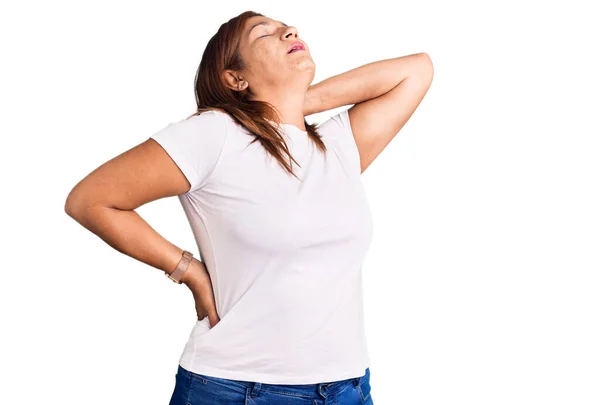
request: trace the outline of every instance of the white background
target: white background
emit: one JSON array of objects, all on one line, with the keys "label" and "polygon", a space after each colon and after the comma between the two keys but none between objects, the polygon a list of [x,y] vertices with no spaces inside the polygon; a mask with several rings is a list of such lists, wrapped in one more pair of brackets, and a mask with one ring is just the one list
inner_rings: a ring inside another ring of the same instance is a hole
[{"label": "white background", "polygon": [[[0,404],[167,404],[174,387],[177,362],[196,318],[192,295],[186,287],[173,284],[159,270],[121,254],[65,214],[64,204],[71,187],[99,165],[141,142],[169,123],[194,113],[193,79],[205,45],[222,23],[246,10],[254,10],[297,27],[301,38],[308,43],[317,66],[315,82],[369,62],[424,51],[433,59],[435,75],[431,88],[412,118],[362,176],[373,213],[376,232],[364,266],[366,320],[370,357],[372,396],[376,405],[600,404],[600,92],[599,23],[591,2],[517,1],[492,2],[440,1],[389,2],[307,1],[148,2],[150,1],[100,1],[6,2],[0,11],[2,41],[1,108],[2,242]],[[196,249],[191,231],[176,197],[142,206],[137,212],[166,238],[182,248]],[[322,122],[340,108],[307,117],[308,122]]]}]

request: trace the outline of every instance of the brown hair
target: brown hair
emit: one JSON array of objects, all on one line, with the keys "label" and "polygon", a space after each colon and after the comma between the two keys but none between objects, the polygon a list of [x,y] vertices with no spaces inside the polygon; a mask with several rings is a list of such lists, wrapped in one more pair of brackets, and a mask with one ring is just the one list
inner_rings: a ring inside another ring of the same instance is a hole
[{"label": "brown hair", "polygon": [[[243,32],[245,22],[251,17],[264,15],[253,11],[246,11],[222,24],[214,36],[209,40],[196,73],[195,82],[195,92],[197,111],[188,118],[209,110],[221,110],[231,116],[233,120],[243,126],[256,136],[252,143],[258,140],[269,154],[276,158],[285,169],[297,178],[293,171],[291,162],[284,158],[284,153],[299,166],[297,161],[293,158],[282,135],[268,120],[281,123],[277,110],[273,105],[267,102],[248,99],[246,90],[235,91],[226,86],[221,74],[225,69],[240,70],[245,66],[239,51],[240,38]],[[309,124],[304,120],[308,136],[316,145],[319,150],[324,153],[327,149],[316,129],[317,124]]]}]

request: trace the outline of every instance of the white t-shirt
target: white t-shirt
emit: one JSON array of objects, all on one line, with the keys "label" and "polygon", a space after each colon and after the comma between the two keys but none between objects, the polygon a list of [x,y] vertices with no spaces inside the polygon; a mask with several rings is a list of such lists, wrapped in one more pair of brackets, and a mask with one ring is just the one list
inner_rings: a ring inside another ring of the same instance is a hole
[{"label": "white t-shirt", "polygon": [[178,196],[193,232],[200,254],[212,280],[219,322],[211,329],[207,317],[195,323],[179,362],[181,366],[195,373],[224,378],[275,384],[313,384],[362,376],[370,363],[363,318],[362,264],[372,238],[372,219],[362,183],[358,150],[351,130],[347,109],[319,124],[318,131],[328,149],[326,155],[319,151],[305,132],[290,123],[281,125],[291,153],[301,166],[293,165],[294,171],[302,182],[287,172],[257,141],[249,145],[255,136],[224,112],[212,110],[171,124],[150,136],[162,146],[180,168],[191,184],[190,191]]}]

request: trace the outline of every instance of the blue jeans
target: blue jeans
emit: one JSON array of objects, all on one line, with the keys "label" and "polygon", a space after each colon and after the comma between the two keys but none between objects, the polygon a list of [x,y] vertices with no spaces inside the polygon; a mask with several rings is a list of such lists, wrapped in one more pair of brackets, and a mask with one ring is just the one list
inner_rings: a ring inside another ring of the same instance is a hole
[{"label": "blue jeans", "polygon": [[193,373],[178,365],[175,388],[168,405],[333,405],[373,405],[370,383],[370,371],[367,367],[364,376],[332,382],[312,384],[291,385],[269,384],[220,378]]}]

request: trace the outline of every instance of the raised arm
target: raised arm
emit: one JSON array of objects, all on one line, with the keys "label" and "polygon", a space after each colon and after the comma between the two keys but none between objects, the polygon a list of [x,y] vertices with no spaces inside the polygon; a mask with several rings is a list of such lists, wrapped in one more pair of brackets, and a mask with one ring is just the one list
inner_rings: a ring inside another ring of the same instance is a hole
[{"label": "raised arm", "polygon": [[305,116],[349,104],[354,104],[348,112],[354,137],[359,151],[361,163],[361,173],[367,168],[401,129],[412,115],[428,91],[433,78],[433,64],[427,53],[419,53],[370,63],[329,78],[311,86],[307,92],[305,104]]}]

